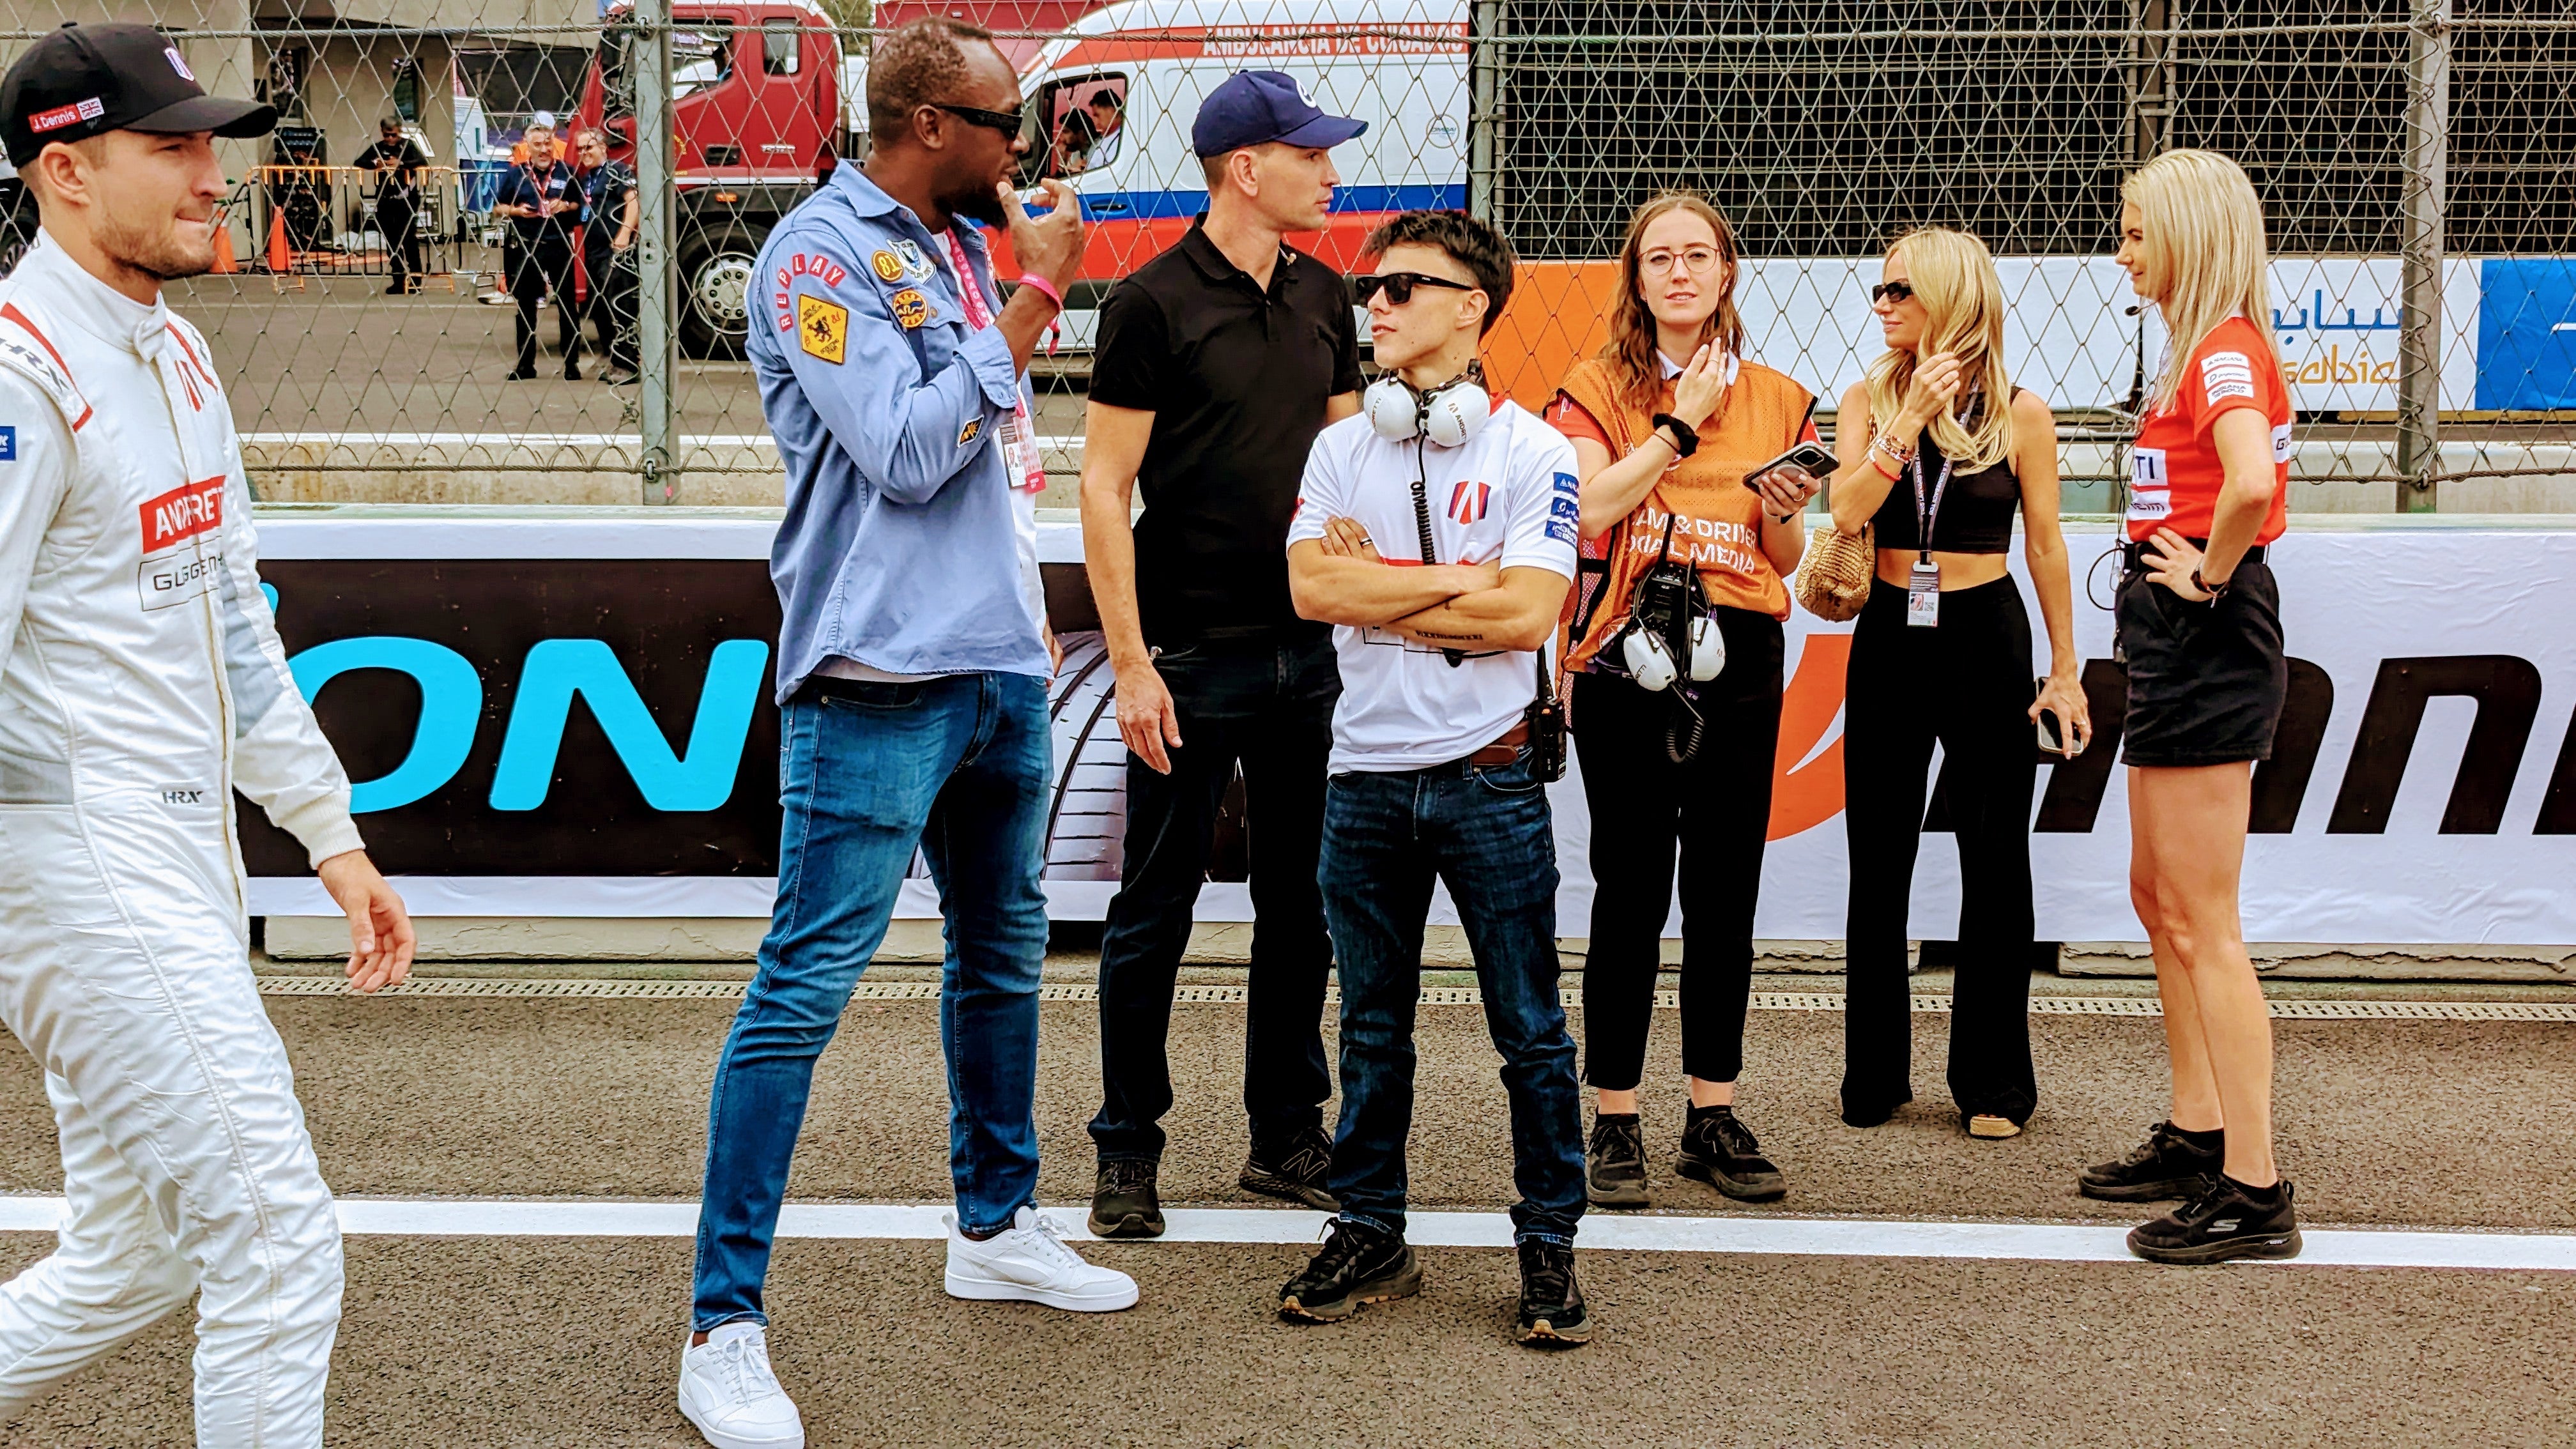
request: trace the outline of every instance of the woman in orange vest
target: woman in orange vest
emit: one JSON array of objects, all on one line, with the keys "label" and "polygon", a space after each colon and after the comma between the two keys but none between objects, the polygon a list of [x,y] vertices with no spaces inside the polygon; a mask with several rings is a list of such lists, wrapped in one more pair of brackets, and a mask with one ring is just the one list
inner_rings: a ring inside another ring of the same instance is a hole
[{"label": "woman in orange vest", "polygon": [[1786,583],[1805,549],[1801,513],[1817,482],[1795,468],[1749,476],[1814,432],[1808,418],[1814,396],[1790,378],[1743,357],[1744,325],[1732,298],[1742,265],[1731,226],[1705,199],[1676,192],[1651,199],[1632,218],[1620,256],[1622,286],[1603,353],[1573,367],[1549,416],[1577,450],[1585,566],[1568,608],[1572,722],[1591,825],[1589,860],[1596,885],[1584,979],[1586,1073],[1598,1097],[1588,1157],[1591,1201],[1609,1207],[1648,1206],[1638,1092],[1678,854],[1683,922],[1681,1041],[1691,1100],[1676,1170],[1745,1202],[1783,1197],[1785,1179],[1733,1111],[1751,979],[1753,917],[1767,832],[1782,695]]},{"label": "woman in orange vest", "polygon": [[[2004,292],[1989,250],[1973,235],[1926,227],[1897,240],[1869,297],[1888,348],[1843,398],[1835,435],[1844,460],[1830,493],[1837,527],[1850,533],[1874,524],[1877,576],[1854,631],[1845,696],[1843,755],[1849,868],[1843,1121],[1855,1127],[1876,1127],[1912,1098],[1908,911],[1936,741],[1942,749],[1943,797],[1960,864],[1959,959],[1946,1074],[1963,1126],[1975,1138],[2017,1136],[2037,1105],[2026,1012],[2034,929],[2029,817],[2037,767],[2033,720],[2048,712],[2063,754],[2080,753],[2091,730],[2073,632],[2070,572],[2060,521],[2057,440],[2050,406],[2006,377]],[[2034,698],[2030,612],[2006,565],[2017,517],[2052,661]]]}]

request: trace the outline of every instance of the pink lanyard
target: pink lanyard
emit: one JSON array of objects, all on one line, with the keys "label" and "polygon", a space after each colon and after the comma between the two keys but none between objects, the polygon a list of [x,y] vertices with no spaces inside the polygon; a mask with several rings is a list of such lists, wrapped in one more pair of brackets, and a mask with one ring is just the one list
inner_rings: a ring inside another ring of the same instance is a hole
[{"label": "pink lanyard", "polygon": [[[1043,492],[1045,482],[1043,467],[1025,400],[1015,400],[1013,417],[1005,435],[1006,457],[1017,468],[1021,480],[1013,486],[1032,493]],[[993,324],[996,311],[985,296],[966,251],[952,226],[944,235],[957,280],[960,297],[970,326],[979,331]]]}]

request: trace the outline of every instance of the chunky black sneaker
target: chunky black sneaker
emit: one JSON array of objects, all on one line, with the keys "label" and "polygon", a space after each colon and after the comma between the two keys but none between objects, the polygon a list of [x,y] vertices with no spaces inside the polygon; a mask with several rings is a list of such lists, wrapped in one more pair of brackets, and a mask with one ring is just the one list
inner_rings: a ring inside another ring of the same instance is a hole
[{"label": "chunky black sneaker", "polygon": [[1640,1119],[1633,1114],[1598,1114],[1589,1142],[1587,1193],[1592,1205],[1613,1208],[1644,1208],[1650,1205]]},{"label": "chunky black sneaker", "polygon": [[1148,1160],[1120,1158],[1100,1162],[1087,1226],[1094,1235],[1104,1238],[1150,1238],[1162,1236],[1166,1226],[1158,1197],[1158,1164]]},{"label": "chunky black sneaker", "polygon": [[1348,1318],[1363,1305],[1412,1296],[1420,1291],[1423,1275],[1413,1250],[1399,1235],[1339,1219],[1331,1224],[1328,1239],[1306,1268],[1281,1289],[1279,1312],[1283,1319],[1308,1322],[1332,1322]]},{"label": "chunky black sneaker", "polygon": [[1768,1202],[1785,1197],[1785,1177],[1770,1160],[1762,1156],[1756,1136],[1736,1118],[1730,1105],[1707,1108],[1691,1107],[1676,1168],[1680,1174],[1706,1183],[1729,1197],[1745,1202]]},{"label": "chunky black sneaker", "polygon": [[2120,1159],[2088,1167],[2079,1175],[2079,1190],[2084,1196],[2107,1201],[2135,1202],[2193,1198],[2205,1191],[2221,1172],[2224,1143],[2214,1140],[2204,1149],[2182,1135],[2170,1122],[2159,1122],[2151,1130],[2148,1139]]},{"label": "chunky black sneaker", "polygon": [[1517,1245],[1523,1285],[1518,1306],[1517,1341],[1535,1348],[1571,1348],[1587,1342],[1592,1334],[1587,1308],[1574,1273],[1574,1254],[1570,1246],[1541,1240],[1524,1240]]},{"label": "chunky black sneaker", "polygon": [[2202,1193],[2172,1213],[2133,1229],[2126,1238],[2129,1249],[2142,1259],[2165,1264],[2211,1264],[2236,1259],[2286,1259],[2296,1257],[2303,1247],[2294,1212],[2294,1189],[2285,1179],[2269,1190],[2254,1189],[2221,1175]]},{"label": "chunky black sneaker", "polygon": [[1249,1191],[1297,1202],[1319,1211],[1338,1211],[1338,1204],[1328,1189],[1332,1148],[1330,1136],[1319,1127],[1275,1142],[1254,1141],[1239,1178],[1239,1185]]}]

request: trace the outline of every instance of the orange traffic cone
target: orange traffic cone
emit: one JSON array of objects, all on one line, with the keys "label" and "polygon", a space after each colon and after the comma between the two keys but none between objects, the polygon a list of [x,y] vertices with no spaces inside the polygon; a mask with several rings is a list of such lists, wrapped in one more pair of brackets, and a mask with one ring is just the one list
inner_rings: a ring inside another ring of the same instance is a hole
[{"label": "orange traffic cone", "polygon": [[285,227],[282,209],[273,209],[271,226],[267,243],[266,258],[268,268],[272,273],[283,274],[292,270],[292,258]]},{"label": "orange traffic cone", "polygon": [[218,213],[212,235],[214,254],[212,272],[221,275],[238,274],[239,269],[230,234],[228,221]]}]

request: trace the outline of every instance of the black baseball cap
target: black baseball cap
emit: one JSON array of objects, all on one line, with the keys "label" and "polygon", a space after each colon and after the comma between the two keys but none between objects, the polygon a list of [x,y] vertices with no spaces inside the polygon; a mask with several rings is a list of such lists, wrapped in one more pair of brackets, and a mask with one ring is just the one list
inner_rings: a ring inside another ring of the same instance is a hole
[{"label": "black baseball cap", "polygon": [[199,84],[175,43],[145,24],[70,24],[39,39],[0,77],[0,135],[12,166],[26,167],[49,142],[81,140],[118,129],[161,134],[208,132],[235,139],[269,133],[278,118],[274,107],[258,102],[209,96]]},{"label": "black baseball cap", "polygon": [[1215,88],[1200,107],[1193,125],[1193,149],[1200,158],[1211,158],[1249,146],[1278,142],[1300,147],[1332,147],[1366,132],[1367,122],[1332,116],[1307,100],[1296,80],[1283,72],[1246,70],[1233,74]]}]

